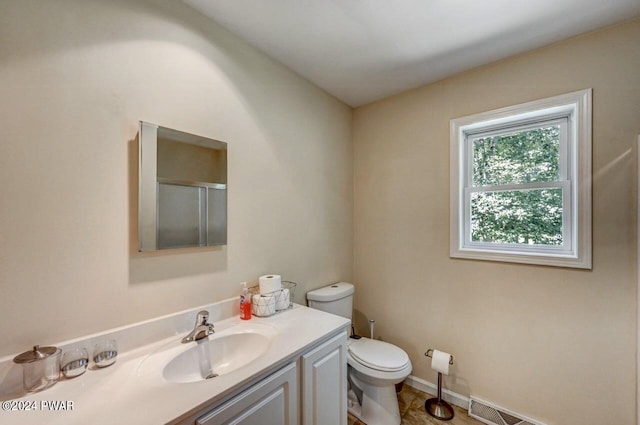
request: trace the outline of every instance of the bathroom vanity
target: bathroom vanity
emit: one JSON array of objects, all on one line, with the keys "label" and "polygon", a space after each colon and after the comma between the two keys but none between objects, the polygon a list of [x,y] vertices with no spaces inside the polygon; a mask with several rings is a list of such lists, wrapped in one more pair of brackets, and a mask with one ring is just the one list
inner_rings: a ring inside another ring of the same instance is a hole
[{"label": "bathroom vanity", "polygon": [[[229,423],[246,425],[277,424],[295,424],[300,423],[297,409],[300,405],[302,424],[327,424],[346,425],[346,366],[346,333],[342,331],[327,341],[319,344],[271,375],[258,378],[257,382],[226,402],[213,404],[210,408],[203,409],[203,414],[197,413],[195,423],[199,425],[217,425]],[[194,424],[193,417],[178,422],[184,424]]]},{"label": "bathroom vanity", "polygon": [[[206,340],[212,350],[219,350],[220,360],[212,368],[220,375],[209,380],[194,372],[188,357],[202,347],[195,343],[181,344],[180,339],[187,333],[199,309],[192,310],[112,331],[107,335],[91,336],[116,338],[122,348],[116,363],[108,368],[88,371],[80,377],[61,381],[47,390],[14,399],[38,407],[28,411],[13,410],[0,412],[2,424],[111,424],[115,423],[223,425],[229,423],[247,425],[281,424],[286,425],[347,425],[346,343],[349,320],[298,305],[274,316],[241,321],[236,314],[237,300],[232,299],[216,305],[201,307],[209,310],[216,333]],[[73,408],[56,412],[42,407],[51,401],[70,401]],[[59,345],[63,349],[83,344],[81,339]],[[135,347],[162,333],[164,337]]]}]

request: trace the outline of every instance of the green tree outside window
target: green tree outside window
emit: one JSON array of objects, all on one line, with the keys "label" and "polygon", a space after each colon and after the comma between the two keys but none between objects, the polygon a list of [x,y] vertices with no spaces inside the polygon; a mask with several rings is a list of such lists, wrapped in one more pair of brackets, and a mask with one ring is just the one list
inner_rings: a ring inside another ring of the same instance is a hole
[{"label": "green tree outside window", "polygon": [[[563,207],[562,190],[558,188],[546,188],[542,189],[498,190],[471,193],[471,239],[475,242],[486,242],[537,245],[563,245],[562,227]],[[478,138],[473,140],[473,169],[472,182],[474,187],[485,187],[515,184],[538,183],[555,181],[559,180],[560,128],[554,125],[506,134]]]}]

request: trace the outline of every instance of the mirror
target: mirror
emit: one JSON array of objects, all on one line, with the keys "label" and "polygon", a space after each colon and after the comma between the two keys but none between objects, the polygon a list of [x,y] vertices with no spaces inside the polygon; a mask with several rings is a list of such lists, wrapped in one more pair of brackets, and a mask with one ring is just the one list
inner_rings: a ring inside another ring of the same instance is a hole
[{"label": "mirror", "polygon": [[152,251],[156,250],[225,245],[227,240],[227,143],[159,126],[145,122],[140,122],[139,131],[139,198],[138,203],[139,251]]}]

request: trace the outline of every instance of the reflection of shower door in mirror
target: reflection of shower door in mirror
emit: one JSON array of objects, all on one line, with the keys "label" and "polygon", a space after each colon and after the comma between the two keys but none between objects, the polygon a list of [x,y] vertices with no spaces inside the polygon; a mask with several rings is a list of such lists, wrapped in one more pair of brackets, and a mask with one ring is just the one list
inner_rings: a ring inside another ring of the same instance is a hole
[{"label": "reflection of shower door in mirror", "polygon": [[158,185],[158,194],[157,239],[158,249],[169,249],[185,247],[222,245],[226,244],[226,185],[201,183],[171,182],[163,179]]},{"label": "reflection of shower door in mirror", "polygon": [[208,245],[227,245],[227,194],[226,185],[216,185],[216,187],[209,186],[207,189],[207,237]]}]

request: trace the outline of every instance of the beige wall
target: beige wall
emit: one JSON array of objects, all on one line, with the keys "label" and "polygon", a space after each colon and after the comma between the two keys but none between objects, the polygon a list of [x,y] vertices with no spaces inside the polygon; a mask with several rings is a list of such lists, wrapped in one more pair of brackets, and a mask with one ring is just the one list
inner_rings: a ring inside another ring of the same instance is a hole
[{"label": "beige wall", "polygon": [[[305,290],[333,281],[355,278],[357,310],[377,321],[377,334],[405,348],[413,359],[415,376],[436,381],[423,352],[430,346],[452,352],[457,359],[451,376],[444,379],[447,387],[464,394],[473,394],[551,424],[633,424],[635,399],[635,135],[640,132],[640,25],[637,21],[494,64],[357,110],[354,122],[354,158],[351,149],[351,110],[178,2],[154,0],[57,0],[0,1],[0,356],[21,351],[36,343],[47,344],[237,295],[239,281],[274,272],[301,283],[295,300],[302,301]],[[448,124],[452,118],[589,87],[594,88],[594,270],[586,271],[448,259]],[[223,248],[149,254],[136,253],[136,135],[138,119],[228,142],[229,244]],[[352,224],[352,159],[355,169],[355,219]]]},{"label": "beige wall", "polygon": [[[352,178],[351,109],[178,2],[171,0],[48,0],[0,1],[0,247],[0,356],[20,352],[35,344],[52,343],[238,295],[241,280],[257,281],[259,274],[276,273],[300,283],[295,300],[302,301],[305,290],[352,277]],[[228,142],[229,212],[228,247],[142,255],[136,252],[137,155],[136,138],[138,119]]]},{"label": "beige wall", "polygon": [[[416,376],[436,383],[436,376],[423,354],[429,347],[451,352],[456,357],[452,375],[444,379],[445,387],[466,395],[472,394],[548,424],[569,425],[635,424],[636,287],[635,238],[635,139],[640,130],[640,21],[636,20],[487,66],[357,109],[354,116],[355,258],[356,309],[361,313],[360,319],[375,318],[379,336],[401,346],[410,354]],[[454,118],[591,87],[593,91],[593,271],[453,259],[449,259],[449,120]]]}]

